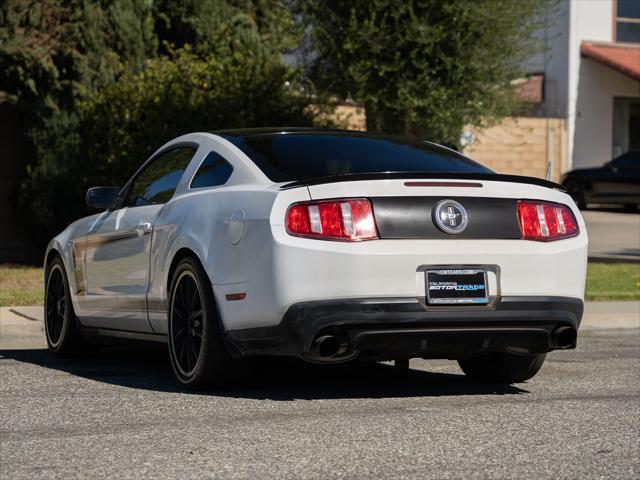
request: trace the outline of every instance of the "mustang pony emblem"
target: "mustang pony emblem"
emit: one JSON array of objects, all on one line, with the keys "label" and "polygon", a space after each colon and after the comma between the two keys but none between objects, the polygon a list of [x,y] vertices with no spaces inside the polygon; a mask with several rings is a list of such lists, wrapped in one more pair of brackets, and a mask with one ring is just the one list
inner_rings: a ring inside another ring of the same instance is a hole
[{"label": "mustang pony emblem", "polygon": [[438,203],[433,210],[433,215],[432,215],[434,223],[439,229],[448,234],[458,234],[465,230],[468,224],[468,216],[465,208],[460,203],[453,200],[443,200]]}]

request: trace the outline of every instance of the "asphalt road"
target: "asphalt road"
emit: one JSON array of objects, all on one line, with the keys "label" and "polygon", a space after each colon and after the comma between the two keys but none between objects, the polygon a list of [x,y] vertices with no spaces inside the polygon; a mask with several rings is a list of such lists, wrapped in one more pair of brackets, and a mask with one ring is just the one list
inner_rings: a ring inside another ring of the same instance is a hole
[{"label": "asphalt road", "polygon": [[539,375],[529,382],[512,386],[486,385],[468,382],[452,361],[412,361],[409,378],[396,380],[387,365],[340,368],[311,368],[285,362],[263,362],[252,385],[203,394],[185,393],[176,388],[164,350],[135,349],[94,351],[89,358],[55,361],[42,349],[41,323],[17,320],[0,325],[0,478],[124,478],[492,478],[639,478],[640,464],[640,329],[582,329],[577,350],[551,353]]},{"label": "asphalt road", "polygon": [[640,261],[640,211],[607,210],[603,209],[599,210],[592,209],[581,211],[586,223],[589,240],[589,256],[611,259]]}]

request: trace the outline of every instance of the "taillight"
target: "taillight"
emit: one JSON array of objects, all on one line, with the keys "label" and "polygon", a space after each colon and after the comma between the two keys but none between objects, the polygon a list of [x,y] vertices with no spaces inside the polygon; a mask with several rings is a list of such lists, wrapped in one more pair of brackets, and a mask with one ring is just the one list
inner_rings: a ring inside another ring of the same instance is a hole
[{"label": "taillight", "polygon": [[523,239],[539,241],[552,241],[575,236],[579,233],[579,230],[576,219],[570,208],[564,205],[554,203],[525,200],[518,201],[518,214],[520,227]]},{"label": "taillight", "polygon": [[343,199],[337,200],[307,202],[295,204],[289,207],[286,216],[286,230],[290,235],[322,239],[352,241],[369,240],[378,238],[372,207],[370,201],[366,199]]}]

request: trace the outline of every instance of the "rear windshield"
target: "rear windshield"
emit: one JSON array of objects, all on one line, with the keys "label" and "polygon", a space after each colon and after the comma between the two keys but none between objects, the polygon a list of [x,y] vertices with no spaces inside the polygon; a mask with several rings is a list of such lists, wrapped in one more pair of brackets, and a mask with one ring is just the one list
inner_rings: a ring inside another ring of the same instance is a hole
[{"label": "rear windshield", "polygon": [[358,134],[318,133],[278,133],[241,136],[223,135],[243,151],[273,182],[281,182],[310,179],[337,175],[388,172],[445,172],[468,173],[493,173],[491,170],[453,151],[425,142],[386,137],[368,136]]}]

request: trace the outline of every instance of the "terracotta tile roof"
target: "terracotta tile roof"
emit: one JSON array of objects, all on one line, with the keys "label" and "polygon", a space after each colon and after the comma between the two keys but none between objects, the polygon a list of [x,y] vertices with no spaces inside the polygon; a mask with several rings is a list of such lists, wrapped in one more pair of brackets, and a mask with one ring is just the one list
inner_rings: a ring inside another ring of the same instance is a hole
[{"label": "terracotta tile roof", "polygon": [[581,44],[581,55],[591,58],[633,78],[640,80],[640,45],[632,45],[613,43],[606,43],[583,41]]}]

